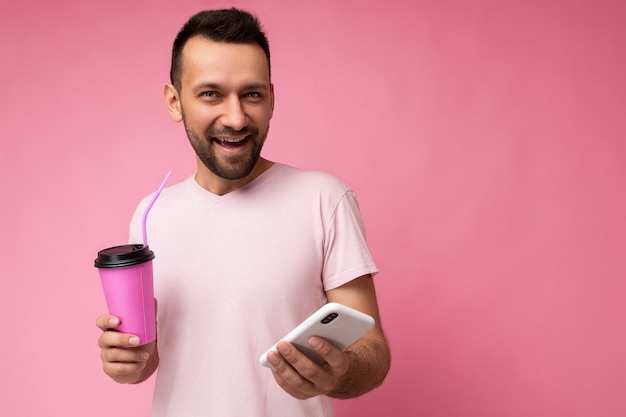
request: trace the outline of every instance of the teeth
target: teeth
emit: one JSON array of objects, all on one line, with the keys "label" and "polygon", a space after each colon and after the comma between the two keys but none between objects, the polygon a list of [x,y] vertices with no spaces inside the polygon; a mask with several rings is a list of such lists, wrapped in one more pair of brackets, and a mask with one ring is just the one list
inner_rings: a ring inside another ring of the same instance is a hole
[{"label": "teeth", "polygon": [[245,140],[246,137],[241,137],[243,138],[215,138],[219,141],[222,142],[233,143],[237,143],[242,141]]}]

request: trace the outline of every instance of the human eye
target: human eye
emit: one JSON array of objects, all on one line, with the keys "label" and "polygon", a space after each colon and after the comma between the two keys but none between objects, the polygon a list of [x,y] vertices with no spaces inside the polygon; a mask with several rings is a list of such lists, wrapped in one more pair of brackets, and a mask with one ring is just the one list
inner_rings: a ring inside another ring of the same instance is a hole
[{"label": "human eye", "polygon": [[200,95],[202,97],[210,98],[214,98],[217,97],[217,93],[214,91],[203,91],[205,92],[201,92]]},{"label": "human eye", "polygon": [[247,100],[251,102],[258,102],[262,101],[263,97],[263,96],[260,92],[254,91],[250,91],[245,93],[243,97]]}]

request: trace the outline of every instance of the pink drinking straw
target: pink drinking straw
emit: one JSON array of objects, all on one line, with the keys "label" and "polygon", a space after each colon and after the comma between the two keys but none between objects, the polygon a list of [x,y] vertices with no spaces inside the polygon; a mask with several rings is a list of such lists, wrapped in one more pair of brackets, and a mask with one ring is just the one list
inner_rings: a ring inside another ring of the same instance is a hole
[{"label": "pink drinking straw", "polygon": [[148,246],[147,239],[146,222],[148,214],[153,205],[165,186],[173,171],[169,171],[158,189],[149,203],[145,210],[143,214],[142,222],[143,242],[143,246],[146,247]]}]

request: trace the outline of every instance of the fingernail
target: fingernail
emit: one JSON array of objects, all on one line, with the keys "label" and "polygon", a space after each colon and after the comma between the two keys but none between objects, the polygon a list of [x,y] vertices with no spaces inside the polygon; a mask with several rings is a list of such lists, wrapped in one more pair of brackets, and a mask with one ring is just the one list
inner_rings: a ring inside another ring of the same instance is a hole
[{"label": "fingernail", "polygon": [[109,319],[109,323],[110,327],[117,327],[115,326],[119,325],[119,319],[115,317],[113,317]]},{"label": "fingernail", "polygon": [[317,350],[321,348],[323,344],[323,340],[317,337],[311,337],[309,341],[310,346]]},{"label": "fingernail", "polygon": [[142,352],[141,357],[141,359],[145,361],[146,360],[148,360],[150,355],[149,354],[148,352]]},{"label": "fingernail", "polygon": [[278,355],[272,352],[267,355],[267,360],[273,365],[277,365],[279,362],[280,361]]},{"label": "fingernail", "polygon": [[290,348],[289,346],[285,344],[282,344],[277,347],[279,352],[283,355],[289,354],[290,350]]},{"label": "fingernail", "polygon": [[128,343],[131,345],[138,345],[139,343],[139,338],[137,337],[130,337]]}]

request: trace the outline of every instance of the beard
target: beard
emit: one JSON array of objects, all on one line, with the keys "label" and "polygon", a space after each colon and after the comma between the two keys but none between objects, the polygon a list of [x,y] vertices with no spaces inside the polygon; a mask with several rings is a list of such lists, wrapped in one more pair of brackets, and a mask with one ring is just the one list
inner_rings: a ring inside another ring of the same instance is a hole
[{"label": "beard", "polygon": [[[252,172],[259,159],[264,142],[267,136],[268,130],[261,132],[254,126],[249,126],[239,131],[236,131],[227,127],[216,129],[211,129],[203,136],[189,127],[183,114],[183,121],[189,141],[199,159],[212,173],[221,178],[228,180],[238,180],[246,177]],[[242,134],[247,135],[245,142],[251,142],[252,146],[249,152],[238,155],[226,156],[223,161],[219,159],[216,154],[215,149],[218,145],[214,142],[213,138],[225,135],[237,136]]]}]

